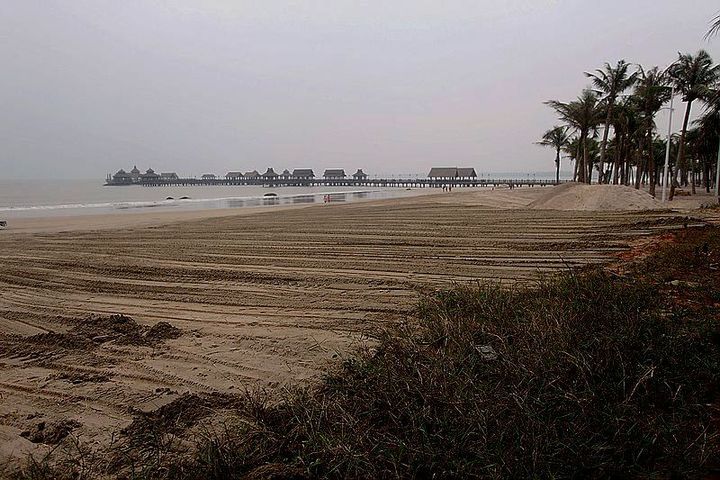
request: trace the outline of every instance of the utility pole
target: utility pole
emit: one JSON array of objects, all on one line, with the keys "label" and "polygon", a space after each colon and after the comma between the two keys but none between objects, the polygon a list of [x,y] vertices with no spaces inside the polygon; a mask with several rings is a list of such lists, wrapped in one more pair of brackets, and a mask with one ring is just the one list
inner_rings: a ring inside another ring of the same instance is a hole
[{"label": "utility pole", "polygon": [[715,189],[715,195],[717,198],[719,204],[720,202],[720,142],[719,142],[717,162],[716,161],[716,166]]},{"label": "utility pole", "polygon": [[[663,179],[662,197],[662,201],[664,204],[667,200],[667,185],[669,178],[669,161],[670,155],[671,137],[673,109],[674,93],[674,85],[671,91],[671,96],[669,112],[668,130],[667,137],[667,141],[666,150]],[[719,154],[720,157],[720,151]]]}]

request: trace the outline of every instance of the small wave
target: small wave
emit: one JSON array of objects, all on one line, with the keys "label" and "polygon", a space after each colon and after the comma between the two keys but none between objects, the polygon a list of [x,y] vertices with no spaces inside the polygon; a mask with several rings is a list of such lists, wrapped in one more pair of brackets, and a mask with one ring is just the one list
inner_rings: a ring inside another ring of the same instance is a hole
[{"label": "small wave", "polygon": [[[25,206],[14,206],[0,207],[0,212],[29,212],[63,210],[76,209],[105,209],[124,210],[163,207],[169,207],[188,204],[211,203],[242,200],[260,200],[268,198],[261,195],[253,196],[236,196],[205,198],[196,198],[150,201],[112,202],[90,203],[82,203],[47,205]],[[313,196],[320,197],[329,195],[371,193],[379,190],[355,190],[349,191],[309,192],[286,195],[280,194],[277,199]]]}]

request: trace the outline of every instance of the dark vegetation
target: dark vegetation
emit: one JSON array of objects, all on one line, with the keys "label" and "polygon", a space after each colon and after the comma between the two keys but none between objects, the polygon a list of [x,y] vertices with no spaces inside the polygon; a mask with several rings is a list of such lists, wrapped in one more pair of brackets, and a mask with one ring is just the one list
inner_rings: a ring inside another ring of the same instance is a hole
[{"label": "dark vegetation", "polygon": [[[720,133],[720,68],[706,50],[700,50],[695,54],[679,53],[677,59],[665,68],[658,67],[646,68],[621,60],[614,64],[606,63],[600,69],[584,73],[591,83],[575,100],[567,101],[550,100],[545,103],[555,111],[561,123],[546,131],[537,144],[552,148],[555,154],[556,178],[559,182],[560,164],[563,152],[574,164],[573,180],[590,184],[594,174],[598,183],[627,185],[636,187],[647,186],[650,194],[655,197],[657,185],[670,185],[669,200],[677,194],[696,194],[696,186],[702,186],[708,194],[714,182]],[[684,104],[684,116],[677,135],[667,138],[666,125],[658,131],[655,119],[676,94]],[[697,120],[690,122],[692,107],[701,105],[704,112]],[[667,179],[664,170],[666,151],[669,155]],[[716,32],[719,24],[716,20],[710,35]],[[689,187],[685,192],[676,190],[678,186]]]},{"label": "dark vegetation", "polygon": [[[158,411],[140,416],[124,431],[125,440],[137,446],[133,466],[114,464],[111,474],[133,478],[588,478],[627,477],[644,478],[703,477],[717,471],[720,441],[720,228],[704,227],[683,230],[642,260],[613,269],[594,267],[548,279],[533,288],[505,289],[495,285],[458,286],[423,299],[417,309],[417,319],[385,333],[376,348],[359,353],[316,387],[287,392],[284,399],[253,393],[239,398],[186,396]],[[64,459],[61,472],[46,463],[31,462],[20,478],[71,478],[80,468]],[[203,419],[217,418],[220,412],[234,412],[224,423],[198,429]],[[167,439],[192,438],[192,447],[180,447]]]}]

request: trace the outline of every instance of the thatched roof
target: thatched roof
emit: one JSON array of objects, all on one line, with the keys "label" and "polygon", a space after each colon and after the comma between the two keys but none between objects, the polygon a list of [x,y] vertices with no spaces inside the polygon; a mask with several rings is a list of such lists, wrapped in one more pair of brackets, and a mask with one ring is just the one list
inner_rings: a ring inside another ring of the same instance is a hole
[{"label": "thatched roof", "polygon": [[461,168],[458,168],[458,177],[465,178],[474,178],[477,176],[474,168],[470,167],[466,167]]},{"label": "thatched roof", "polygon": [[282,172],[282,176],[289,176],[291,175],[288,169],[286,169]]},{"label": "thatched roof", "polygon": [[312,169],[294,169],[292,175],[294,177],[315,177],[314,173]]},{"label": "thatched roof", "polygon": [[432,167],[428,175],[429,178],[453,178],[458,177],[458,167]]},{"label": "thatched roof", "polygon": [[362,177],[367,177],[367,173],[366,175],[362,170],[363,169],[358,169],[353,175],[353,177],[357,177],[355,178]]},{"label": "thatched roof", "polygon": [[245,177],[257,177],[260,175],[258,171],[256,170],[252,170],[254,171],[247,172],[245,173]]},{"label": "thatched roof", "polygon": [[344,169],[326,169],[324,173],[324,177],[327,178],[345,178],[346,176]]},{"label": "thatched roof", "polygon": [[279,176],[278,175],[274,170],[273,168],[268,168],[266,172],[261,176],[265,177],[272,178]]},{"label": "thatched roof", "polygon": [[244,176],[242,172],[229,172],[226,174],[226,178],[237,178],[242,177]]}]

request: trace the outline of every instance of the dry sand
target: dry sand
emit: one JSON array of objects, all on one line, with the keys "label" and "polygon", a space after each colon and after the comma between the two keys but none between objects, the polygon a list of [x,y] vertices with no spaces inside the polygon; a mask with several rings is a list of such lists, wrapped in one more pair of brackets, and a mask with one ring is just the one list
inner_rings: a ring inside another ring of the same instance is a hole
[{"label": "dry sand", "polygon": [[[544,272],[585,264],[607,262],[633,242],[660,229],[681,225],[682,219],[668,219],[668,212],[547,211],[524,208],[550,190],[526,189],[466,192],[342,205],[325,205],[240,215],[209,211],[204,219],[157,217],[149,227],[147,218],[124,224],[123,228],[94,230],[86,217],[75,231],[57,233],[57,223],[36,224],[26,232],[0,231],[0,457],[14,457],[51,448],[37,425],[45,421],[46,433],[70,431],[91,445],[105,445],[133,418],[133,412],[153,410],[187,392],[237,392],[249,387],[271,387],[312,380],[380,327],[407,318],[422,291],[481,278],[505,282],[532,281]],[[148,327],[167,321],[153,335]],[[124,314],[138,323],[119,317],[108,318],[109,314]],[[176,339],[171,327],[181,330]]]},{"label": "dry sand", "polygon": [[645,191],[626,186],[610,185],[589,185],[578,183],[566,183],[550,190],[531,203],[530,207],[534,209],[599,211],[624,211],[661,209],[665,206]]}]

